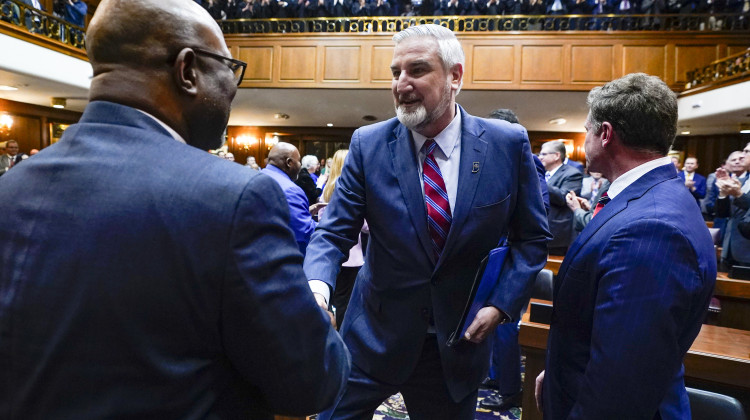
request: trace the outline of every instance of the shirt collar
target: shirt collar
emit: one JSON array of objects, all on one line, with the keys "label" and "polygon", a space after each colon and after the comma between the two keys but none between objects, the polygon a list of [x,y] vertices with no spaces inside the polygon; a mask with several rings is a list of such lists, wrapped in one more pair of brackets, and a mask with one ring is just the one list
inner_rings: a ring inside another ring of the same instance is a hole
[{"label": "shirt collar", "polygon": [[549,176],[550,178],[564,165],[562,164],[561,164],[554,169],[550,171],[547,171],[548,174],[549,172]]},{"label": "shirt collar", "polygon": [[651,161],[642,164],[624,173],[613,182],[611,184],[607,194],[610,199],[613,199],[630,185],[647,173],[656,168],[667,164],[671,164],[671,158],[667,156],[655,159]]},{"label": "shirt collar", "polygon": [[[450,124],[437,135],[433,138],[437,145],[448,160],[461,137],[461,113],[456,104],[456,113]],[[419,154],[427,138],[413,130],[410,130],[414,139],[415,149]]]},{"label": "shirt collar", "polygon": [[142,110],[136,108],[136,110],[151,118],[161,125],[175,140],[186,145],[186,141],[174,130],[169,126],[154,116]]}]

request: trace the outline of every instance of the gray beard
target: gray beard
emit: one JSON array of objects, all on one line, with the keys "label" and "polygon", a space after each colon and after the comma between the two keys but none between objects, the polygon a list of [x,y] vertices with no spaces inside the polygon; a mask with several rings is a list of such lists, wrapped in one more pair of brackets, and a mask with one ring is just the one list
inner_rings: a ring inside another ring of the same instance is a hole
[{"label": "gray beard", "polygon": [[404,126],[411,130],[417,130],[425,126],[439,118],[448,108],[451,102],[451,90],[450,83],[446,83],[443,90],[438,106],[428,113],[424,105],[419,105],[416,110],[409,112],[404,109],[404,107],[397,105],[395,107],[397,118]]}]

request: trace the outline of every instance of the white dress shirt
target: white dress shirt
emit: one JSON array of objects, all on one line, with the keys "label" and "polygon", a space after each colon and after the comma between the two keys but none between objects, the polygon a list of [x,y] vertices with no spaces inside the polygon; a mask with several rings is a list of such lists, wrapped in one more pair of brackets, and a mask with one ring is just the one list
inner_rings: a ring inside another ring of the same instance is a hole
[{"label": "white dress shirt", "polygon": [[671,157],[661,157],[640,165],[624,173],[613,182],[611,184],[607,194],[610,199],[614,199],[619,194],[626,188],[647,173],[656,168],[667,164],[671,164]]}]

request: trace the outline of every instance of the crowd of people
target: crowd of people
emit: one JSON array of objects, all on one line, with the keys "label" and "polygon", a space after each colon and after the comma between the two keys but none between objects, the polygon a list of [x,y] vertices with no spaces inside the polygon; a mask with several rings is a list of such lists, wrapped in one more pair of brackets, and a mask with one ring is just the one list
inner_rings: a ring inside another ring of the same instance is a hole
[{"label": "crowd of people", "polygon": [[746,0],[389,0],[193,0],[205,8],[213,18],[218,20],[231,19],[308,18],[331,17],[421,16],[540,15],[589,15],[610,14],[621,15],[644,14],[737,14],[750,12],[750,3]]}]

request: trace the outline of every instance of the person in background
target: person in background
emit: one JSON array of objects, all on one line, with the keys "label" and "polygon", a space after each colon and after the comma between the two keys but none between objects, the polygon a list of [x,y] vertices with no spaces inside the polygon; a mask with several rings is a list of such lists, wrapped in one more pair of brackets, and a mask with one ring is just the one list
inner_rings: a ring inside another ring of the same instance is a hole
[{"label": "person in background", "polygon": [[574,238],[573,213],[567,206],[565,196],[570,191],[580,194],[583,176],[582,172],[573,167],[563,163],[566,157],[566,152],[564,143],[560,141],[550,141],[543,144],[539,156],[546,170],[547,187],[550,200],[549,227],[553,235],[553,240],[548,244],[550,255],[564,256]]},{"label": "person in background", "polygon": [[66,0],[65,7],[65,19],[72,24],[76,25],[80,27],[85,27],[85,20],[88,8],[87,4],[81,0]]},{"label": "person in background", "polygon": [[688,189],[695,199],[697,204],[700,205],[700,200],[704,198],[706,194],[706,178],[694,171],[698,168],[698,160],[694,157],[687,157],[684,162],[683,170],[678,172],[678,176],[683,179],[686,187]]},{"label": "person in background", "polygon": [[[489,375],[487,379],[482,382],[482,387],[496,391],[480,401],[480,407],[495,411],[504,411],[514,406],[520,405],[522,397],[520,347],[518,341],[518,322],[499,325],[496,330],[493,341]],[[544,166],[537,156],[532,155],[539,179],[540,187],[546,210],[549,213],[549,196],[546,183]],[[489,118],[494,119],[499,119],[516,124],[520,124],[514,112],[509,109],[496,109],[490,113]],[[520,321],[520,313],[514,317]]]},{"label": "person in background", "polygon": [[295,183],[301,170],[300,153],[294,145],[284,142],[279,142],[268,153],[268,164],[261,172],[273,178],[280,186],[286,197],[290,213],[290,227],[296,238],[300,251],[304,256],[312,234],[317,224],[313,218],[324,204],[318,203],[310,204],[304,191]]},{"label": "person in background", "polygon": [[26,156],[25,154],[19,152],[19,146],[16,140],[10,139],[5,144],[5,154],[0,155],[0,176],[7,172],[10,168],[14,167],[17,163],[21,162]]},{"label": "person in background", "polygon": [[310,205],[317,203],[319,199],[322,190],[316,186],[317,176],[314,176],[314,172],[319,165],[317,157],[313,155],[307,155],[301,158],[301,169],[295,183],[298,186],[304,191]]},{"label": "person in background", "polygon": [[[351,296],[355,280],[360,268],[364,264],[363,253],[362,234],[369,234],[369,229],[366,220],[365,220],[356,244],[350,249],[348,259],[342,264],[341,269],[336,279],[336,287],[331,298],[331,304],[335,309],[336,321],[338,326],[343,325],[345,315]],[[333,157],[328,181],[322,195],[322,200],[326,203],[330,201],[335,189],[336,183],[341,173],[348,150],[342,150],[336,151]],[[319,216],[322,220],[325,208],[319,211]]]}]

